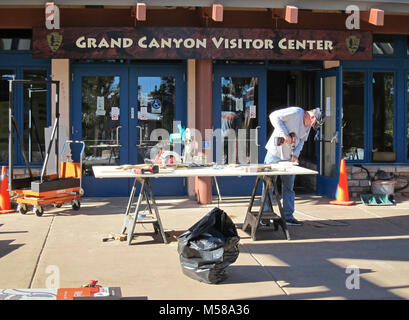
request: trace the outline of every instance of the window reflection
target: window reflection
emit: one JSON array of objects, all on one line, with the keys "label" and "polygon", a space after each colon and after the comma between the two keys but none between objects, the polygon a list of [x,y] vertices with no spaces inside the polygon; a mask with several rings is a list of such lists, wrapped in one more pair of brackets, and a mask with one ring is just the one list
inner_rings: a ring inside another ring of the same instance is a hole
[{"label": "window reflection", "polygon": [[[222,77],[221,80],[222,95],[221,100],[221,132],[223,147],[223,155],[221,160],[223,164],[230,163],[244,162],[251,163],[250,154],[250,144],[254,142],[250,134],[250,129],[255,129],[258,122],[258,114],[257,110],[258,102],[258,78],[252,77],[241,78],[239,77]],[[244,139],[245,155],[246,159],[239,159],[239,147],[238,143],[242,143]]]},{"label": "window reflection", "polygon": [[365,89],[364,72],[344,72],[343,77],[343,145],[344,157],[349,160],[364,160],[364,95]]},{"label": "window reflection", "polygon": [[[407,79],[407,112],[408,110],[407,115],[408,113],[407,119],[408,123],[407,121],[407,156],[409,160],[409,74],[408,72]],[[408,39],[409,41],[409,36]]]},{"label": "window reflection", "polygon": [[4,38],[0,38],[0,50],[31,50],[31,39],[22,39]]},{"label": "window reflection", "polygon": [[85,175],[92,175],[92,165],[118,165],[120,160],[119,148],[120,144],[119,138],[120,130],[120,76],[86,76],[82,78],[82,138],[86,146],[85,151],[85,158],[83,164]]},{"label": "window reflection", "polygon": [[12,40],[14,39],[2,38],[4,39],[0,39],[0,50],[11,50],[12,46]]},{"label": "window reflection", "polygon": [[394,36],[392,35],[384,35],[376,34],[374,35],[373,36],[373,54],[376,55],[393,55],[394,53]]},{"label": "window reflection", "polygon": [[407,53],[409,56],[409,36],[407,36]]},{"label": "window reflection", "polygon": [[389,73],[377,72],[373,74],[373,99],[374,103],[373,108],[373,152],[394,152],[394,124],[393,126],[394,118],[394,73]]},{"label": "window reflection", "polygon": [[[172,76],[158,76],[156,77],[138,77],[138,125],[141,131],[138,134],[138,163],[144,163],[145,159],[150,159],[161,151],[157,140],[151,140],[152,132],[156,129],[164,129],[170,134],[174,132],[173,123],[176,119],[176,78]],[[166,150],[172,150],[173,148],[170,144],[169,137],[159,136],[158,140],[164,140],[162,147]]]},{"label": "window reflection", "polygon": [[14,75],[12,70],[0,70],[0,114],[3,116],[0,116],[0,162],[8,162],[8,134],[9,126],[8,122],[9,94],[9,84],[8,80],[13,79]]},{"label": "window reflection", "polygon": [[0,29],[0,50],[31,50],[32,38],[32,29]]},{"label": "window reflection", "polygon": [[31,48],[31,39],[19,39],[17,45],[17,50],[30,50]]},{"label": "window reflection", "polygon": [[[41,162],[44,160],[45,148],[45,139],[44,130],[47,126],[47,84],[24,84],[24,145],[29,162]],[[24,70],[24,80],[42,81],[46,80],[47,73],[46,70]],[[29,91],[31,91],[31,100],[29,97]]]}]

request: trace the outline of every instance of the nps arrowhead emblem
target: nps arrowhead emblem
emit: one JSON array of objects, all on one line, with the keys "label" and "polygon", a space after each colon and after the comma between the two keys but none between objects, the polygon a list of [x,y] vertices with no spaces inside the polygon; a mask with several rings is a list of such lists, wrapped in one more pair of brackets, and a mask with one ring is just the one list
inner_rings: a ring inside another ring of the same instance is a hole
[{"label": "nps arrowhead emblem", "polygon": [[346,43],[348,50],[352,56],[353,55],[357,52],[357,51],[359,47],[360,42],[360,38],[354,35],[352,35],[346,38]]},{"label": "nps arrowhead emblem", "polygon": [[57,32],[53,32],[47,35],[47,41],[51,51],[55,53],[60,47],[62,43],[63,36]]}]

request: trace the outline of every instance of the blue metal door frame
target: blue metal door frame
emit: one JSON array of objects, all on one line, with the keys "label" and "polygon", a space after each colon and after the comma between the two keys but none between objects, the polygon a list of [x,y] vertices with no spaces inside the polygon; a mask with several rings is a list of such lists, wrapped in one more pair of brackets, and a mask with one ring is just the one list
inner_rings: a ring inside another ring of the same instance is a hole
[{"label": "blue metal door frame", "polygon": [[[46,70],[47,78],[49,78],[51,71],[50,59],[33,59],[32,56],[31,51],[9,51],[1,52],[0,50],[0,69],[13,70],[15,75],[15,79],[23,79],[24,70],[42,69]],[[24,95],[21,84],[14,86],[14,96],[15,116],[20,133],[23,134],[24,130],[24,118],[23,105]],[[19,145],[18,139],[15,135],[14,146],[15,146],[14,163],[15,167],[25,166],[24,158]],[[47,126],[51,126],[51,96],[50,89],[47,93]],[[31,167],[41,167],[42,163],[31,163]],[[0,163],[5,165],[7,163]]]},{"label": "blue metal door frame", "polygon": [[[371,163],[371,152],[373,144],[373,126],[372,122],[373,106],[373,88],[372,81],[374,72],[390,72],[394,74],[394,147],[396,154],[396,162],[392,163],[395,165],[400,163],[404,164],[408,164],[408,140],[407,136],[408,126],[408,92],[409,52],[407,36],[403,35],[395,35],[393,44],[394,48],[393,54],[383,55],[375,55],[371,61],[346,61],[342,62],[344,72],[365,72],[365,140],[365,158],[361,161],[350,160],[346,163]],[[391,165],[391,163],[382,163],[377,162],[376,165]]]},{"label": "blue metal door frame", "polygon": [[[129,81],[130,89],[129,106],[134,109],[134,118],[129,120],[129,157],[130,163],[137,163],[137,142],[139,138],[139,132],[136,127],[138,126],[138,109],[139,111],[138,98],[137,81],[138,77],[150,77],[175,76],[176,85],[176,116],[175,114],[176,121],[179,121],[184,129],[187,124],[187,99],[186,78],[185,74],[186,68],[186,64],[143,64],[139,65],[132,65],[130,69],[130,76]],[[156,196],[184,196],[187,192],[187,184],[185,178],[167,178],[165,179],[151,179],[151,183]]]},{"label": "blue metal door frame", "polygon": [[[128,135],[126,131],[129,125],[128,116],[129,113],[128,108],[129,102],[128,71],[127,67],[123,65],[91,64],[80,64],[72,66],[72,82],[73,94],[71,95],[70,122],[70,135],[72,140],[82,140],[82,76],[120,76],[120,123],[122,127],[120,133],[120,158],[121,164],[129,163],[127,146],[129,145]],[[82,182],[85,196],[129,196],[131,179],[97,179],[92,176],[84,176]],[[78,161],[79,149],[79,145],[71,145],[74,161]]]},{"label": "blue metal door frame", "polygon": [[[71,139],[78,140],[82,140],[81,125],[81,98],[82,76],[110,76],[117,75],[121,77],[120,88],[120,123],[122,127],[120,130],[120,154],[121,164],[135,164],[137,161],[137,150],[138,132],[136,127],[138,124],[137,116],[138,112],[137,87],[137,76],[166,76],[173,75],[176,79],[176,120],[181,121],[182,126],[186,126],[187,117],[186,97],[185,64],[176,65],[176,64],[128,64],[73,64],[72,69],[73,76],[72,83],[73,93],[71,96],[70,123],[71,121]],[[93,177],[84,177],[83,184],[86,196],[128,196],[133,183],[133,179],[98,179],[98,181]],[[186,186],[185,179],[179,178],[173,179],[152,179],[152,185],[157,196],[166,195],[170,195],[179,196],[186,195]],[[75,145],[71,145],[73,150],[78,150]],[[133,112],[134,118],[130,115],[133,107]]]},{"label": "blue metal door frame", "polygon": [[[335,170],[334,177],[324,176],[322,173],[322,166],[321,164],[323,160],[321,156],[321,144],[329,142],[321,142],[319,147],[317,147],[317,167],[319,174],[317,175],[316,192],[319,195],[323,195],[332,198],[336,198],[337,187],[339,178],[339,169],[342,150],[341,151],[342,139],[342,67],[338,67],[333,70],[318,73],[316,87],[318,91],[317,98],[317,105],[321,106],[323,103],[321,88],[321,82],[325,77],[336,76],[336,128],[337,136],[335,162]],[[322,105],[322,110],[325,110],[325,105]]]},{"label": "blue metal door frame", "polygon": [[[396,153],[396,163],[407,162],[408,160],[407,148],[402,148],[407,142],[407,108],[408,104],[407,99],[407,76],[409,72],[409,61],[393,59],[379,58],[375,58],[372,62],[359,63],[353,62],[343,62],[343,68],[344,72],[363,72],[365,76],[365,107],[364,111],[365,121],[365,140],[364,150],[365,148],[364,160],[358,161],[347,161],[347,163],[371,163],[371,152],[373,145],[373,125],[372,121],[373,107],[373,87],[372,82],[374,73],[379,72],[386,72],[394,74],[394,107],[394,149]],[[379,166],[383,163],[377,163]],[[389,165],[392,163],[384,163]]]},{"label": "blue metal door frame", "polygon": [[[403,71],[404,81],[402,81],[402,84],[405,85],[403,92],[407,93],[404,95],[403,102],[406,107],[404,110],[403,114],[404,124],[402,120],[402,125],[404,125],[405,125],[403,129],[404,130],[400,129],[400,132],[404,132],[404,137],[407,137],[404,141],[404,145],[408,146],[409,144],[408,139],[407,141],[408,133],[408,125],[409,121],[408,117],[409,97],[409,61],[405,64],[405,68]],[[409,157],[409,151],[407,146],[404,151],[404,161],[408,161]]]},{"label": "blue metal door frame", "polygon": [[[265,147],[267,139],[266,135],[267,119],[265,116],[267,112],[266,100],[267,102],[267,70],[265,66],[236,65],[221,65],[213,64],[213,71],[214,78],[213,83],[213,129],[221,128],[221,77],[258,77],[258,104],[257,108],[258,116],[258,126],[260,126],[258,133],[258,144],[260,145],[258,149],[258,162],[263,164],[266,151]],[[222,196],[225,195],[246,195],[250,194],[254,185],[254,178],[248,177],[243,177],[239,178],[233,177],[224,177],[222,178],[218,178],[218,182]],[[213,194],[217,194],[215,186],[213,184]],[[215,158],[216,151],[214,143],[213,153]],[[259,192],[261,189],[260,185]]]}]

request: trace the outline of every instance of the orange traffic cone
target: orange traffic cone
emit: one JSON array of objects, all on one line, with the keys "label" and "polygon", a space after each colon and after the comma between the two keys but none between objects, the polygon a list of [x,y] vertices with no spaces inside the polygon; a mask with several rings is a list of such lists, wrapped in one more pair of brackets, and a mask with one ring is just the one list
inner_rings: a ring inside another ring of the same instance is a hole
[{"label": "orange traffic cone", "polygon": [[329,202],[330,204],[341,205],[351,205],[355,204],[355,201],[349,201],[349,195],[347,177],[347,173],[345,161],[344,159],[341,159],[340,166],[340,173],[338,187],[337,192],[337,196],[336,200],[333,200]]},{"label": "orange traffic cone", "polygon": [[17,210],[11,210],[10,198],[8,188],[8,180],[6,170],[6,166],[2,166],[1,176],[0,183],[0,213],[3,214],[14,212]]}]

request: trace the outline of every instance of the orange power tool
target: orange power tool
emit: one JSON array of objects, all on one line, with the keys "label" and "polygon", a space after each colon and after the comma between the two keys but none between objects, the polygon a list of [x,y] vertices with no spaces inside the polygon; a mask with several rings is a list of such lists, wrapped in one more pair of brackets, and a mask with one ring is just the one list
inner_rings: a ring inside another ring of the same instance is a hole
[{"label": "orange power tool", "polygon": [[159,166],[157,165],[153,165],[145,168],[135,168],[133,169],[133,173],[138,174],[153,173],[159,173]]}]

